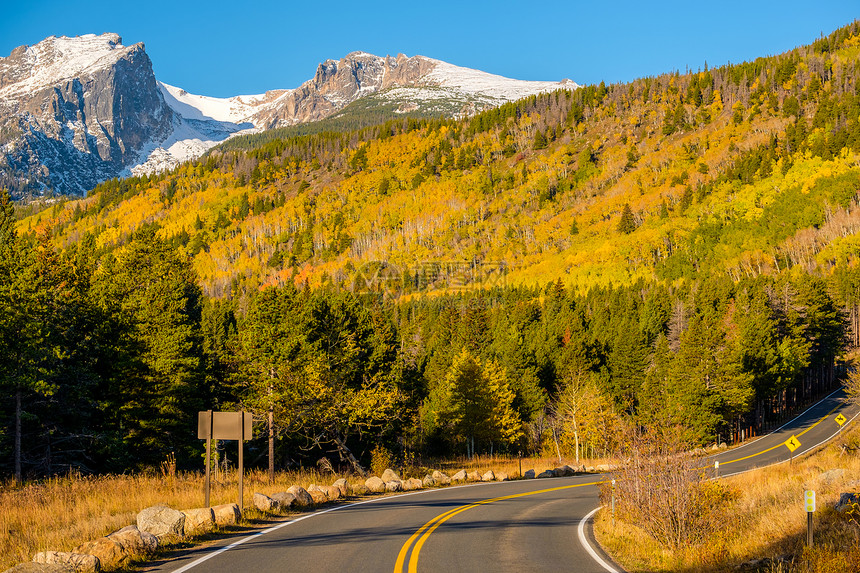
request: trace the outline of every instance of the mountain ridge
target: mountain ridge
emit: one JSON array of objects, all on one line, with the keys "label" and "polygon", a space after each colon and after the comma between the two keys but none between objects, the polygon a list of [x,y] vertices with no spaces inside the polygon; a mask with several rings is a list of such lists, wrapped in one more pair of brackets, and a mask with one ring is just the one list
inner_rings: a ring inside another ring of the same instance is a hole
[{"label": "mountain ridge", "polygon": [[513,80],[421,56],[382,57],[355,51],[340,59],[320,62],[313,77],[294,89],[274,89],[261,94],[216,98],[192,94],[183,89],[157,80],[143,42],[126,47],[118,33],[72,37],[52,36],[32,46],[19,46],[6,58],[0,58],[0,106],[4,119],[0,123],[0,185],[9,186],[16,198],[52,191],[59,194],[84,194],[100,181],[113,177],[157,173],[199,156],[215,145],[239,133],[247,133],[317,121],[333,115],[359,99],[383,93],[385,102],[404,100],[395,113],[417,113],[445,101],[448,105],[437,108],[441,115],[468,115],[521,97],[556,89],[578,87],[572,82],[536,82]]}]

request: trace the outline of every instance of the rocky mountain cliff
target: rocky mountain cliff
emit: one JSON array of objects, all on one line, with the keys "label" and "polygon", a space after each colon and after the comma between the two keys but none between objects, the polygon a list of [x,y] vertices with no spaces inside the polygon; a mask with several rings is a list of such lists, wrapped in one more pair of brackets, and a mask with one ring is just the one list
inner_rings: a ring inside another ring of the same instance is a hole
[{"label": "rocky mountain cliff", "polygon": [[356,51],[337,61],[327,60],[319,65],[314,76],[297,88],[273,90],[260,95],[214,98],[190,94],[186,91],[157,81],[142,43],[125,47],[117,34],[66,37],[51,37],[35,45],[16,48],[7,58],[0,58],[0,184],[9,187],[17,199],[50,191],[61,194],[83,194],[102,180],[117,176],[158,172],[199,156],[231,135],[321,120],[339,112],[359,99],[376,98],[378,105],[392,108],[394,113],[455,116],[469,114],[544,91],[578,87],[572,82],[538,82],[513,80],[419,56],[382,57]]},{"label": "rocky mountain cliff", "polygon": [[51,37],[33,46],[20,46],[0,62],[0,184],[10,187],[16,196],[52,189],[60,193],[83,193],[102,180],[116,175],[139,159],[140,153],[149,141],[165,137],[171,132],[174,113],[161,96],[152,69],[152,64],[141,43],[125,47],[116,33],[98,36],[90,35],[76,38]]}]

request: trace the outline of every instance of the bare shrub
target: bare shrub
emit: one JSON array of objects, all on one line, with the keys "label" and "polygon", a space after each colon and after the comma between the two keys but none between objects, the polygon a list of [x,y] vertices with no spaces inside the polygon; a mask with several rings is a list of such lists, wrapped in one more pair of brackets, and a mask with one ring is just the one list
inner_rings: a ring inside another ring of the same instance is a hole
[{"label": "bare shrub", "polygon": [[[685,444],[672,432],[636,431],[629,436],[622,459],[626,460],[616,472],[615,503],[617,518],[641,528],[662,545],[674,550],[686,545],[702,542],[724,525],[726,512],[735,495],[719,481],[707,481],[704,471],[693,457],[686,450]],[[603,501],[607,504],[611,486],[606,485],[602,492]]]}]

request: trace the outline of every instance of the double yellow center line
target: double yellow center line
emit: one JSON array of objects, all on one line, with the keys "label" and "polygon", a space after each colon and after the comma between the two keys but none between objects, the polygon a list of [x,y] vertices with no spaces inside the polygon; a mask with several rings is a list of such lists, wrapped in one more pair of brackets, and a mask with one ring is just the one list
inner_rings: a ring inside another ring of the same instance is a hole
[{"label": "double yellow center line", "polygon": [[[601,484],[603,481],[585,483],[563,486],[498,497],[479,501],[457,507],[435,517],[422,526],[408,539],[399,552],[394,569],[394,573],[417,573],[418,558],[422,547],[431,534],[441,525],[453,517],[472,508],[496,502],[567,489]],[[408,555],[408,569],[404,569]]]}]

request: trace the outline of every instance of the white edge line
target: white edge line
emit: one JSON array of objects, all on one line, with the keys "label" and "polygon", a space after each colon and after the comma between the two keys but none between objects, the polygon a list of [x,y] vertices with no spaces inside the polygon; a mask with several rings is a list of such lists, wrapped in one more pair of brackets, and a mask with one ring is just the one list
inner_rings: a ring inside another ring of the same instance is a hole
[{"label": "white edge line", "polygon": [[[726,453],[729,451],[735,452],[752,445],[758,441],[778,432],[807,414],[811,410],[840,391],[844,390],[844,385],[840,387],[807,408],[802,412],[798,414],[793,418],[787,421],[782,425],[772,430],[740,445],[733,449],[707,454],[704,458],[712,458]],[[842,403],[847,404],[848,400]]]},{"label": "white edge line", "polygon": [[[479,485],[491,485],[488,483],[483,483],[479,482],[441,488],[434,488],[411,492],[395,496],[386,496],[345,504],[319,511],[316,511],[297,518],[260,531],[239,540],[231,544],[209,553],[171,572],[174,573],[182,573],[200,565],[206,561],[258,537],[275,531],[287,526],[313,517],[318,516],[331,512],[370,503],[396,498],[442,490],[448,490]],[[492,482],[495,483],[511,483],[509,482]]]},{"label": "white edge line", "polygon": [[[801,452],[795,454],[796,457],[807,453],[814,449],[827,443],[840,434],[845,425],[850,423],[860,416],[860,412],[858,412],[841,427],[835,432],[820,442],[811,445]],[[758,466],[745,470],[732,473],[721,474],[720,478],[729,477],[746,473],[758,470],[791,462],[791,457],[790,459],[763,466]]]},{"label": "white edge line", "polygon": [[588,541],[585,532],[585,526],[588,521],[596,512],[602,508],[601,506],[594,509],[580,520],[578,527],[578,536],[581,544],[591,557],[597,563],[610,573],[621,573],[610,565],[594,550]]}]

